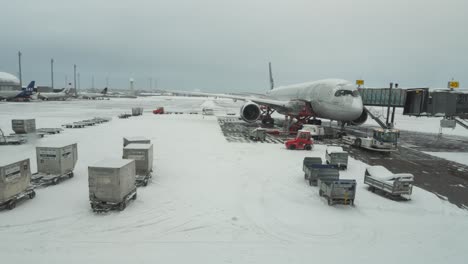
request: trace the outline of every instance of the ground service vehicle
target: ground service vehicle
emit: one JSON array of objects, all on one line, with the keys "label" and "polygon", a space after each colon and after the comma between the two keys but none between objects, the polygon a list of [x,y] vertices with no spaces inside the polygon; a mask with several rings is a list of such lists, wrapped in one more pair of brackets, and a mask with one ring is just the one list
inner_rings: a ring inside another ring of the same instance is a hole
[{"label": "ground service vehicle", "polygon": [[294,139],[289,140],[285,142],[285,145],[287,149],[293,150],[297,149],[302,150],[312,150],[313,146],[313,140],[309,131],[299,130],[297,133],[297,137]]},{"label": "ground service vehicle", "polygon": [[413,174],[405,173],[394,174],[383,166],[371,166],[366,168],[364,179],[365,184],[369,185],[369,189],[374,193],[376,189],[381,191],[392,198],[397,198],[402,197],[406,199],[406,200],[410,200],[410,196],[412,193],[412,187],[414,180]]},{"label": "ground service vehicle", "polygon": [[320,139],[324,137],[325,137],[325,129],[321,126],[318,125],[304,124],[302,128],[302,130],[308,131],[311,133],[311,137],[315,139]]},{"label": "ground service vehicle", "polygon": [[347,144],[375,151],[387,152],[396,151],[397,149],[398,140],[400,133],[400,131],[396,129],[390,129],[374,128],[373,131],[372,137],[343,136],[342,139]]},{"label": "ground service vehicle", "polygon": [[164,107],[158,107],[157,109],[153,110],[153,114],[164,114]]}]

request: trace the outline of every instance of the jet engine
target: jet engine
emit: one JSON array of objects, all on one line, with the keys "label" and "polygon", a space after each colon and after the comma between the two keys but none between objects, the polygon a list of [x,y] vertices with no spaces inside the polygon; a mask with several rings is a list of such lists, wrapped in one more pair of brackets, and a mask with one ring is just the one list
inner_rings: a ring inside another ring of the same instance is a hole
[{"label": "jet engine", "polygon": [[259,105],[256,104],[252,102],[248,102],[242,106],[240,110],[240,115],[241,117],[245,122],[252,123],[259,119],[261,113]]},{"label": "jet engine", "polygon": [[351,125],[355,125],[356,126],[361,125],[366,122],[367,118],[368,118],[368,114],[366,110],[363,110],[363,111],[360,116],[356,119],[351,121]]}]

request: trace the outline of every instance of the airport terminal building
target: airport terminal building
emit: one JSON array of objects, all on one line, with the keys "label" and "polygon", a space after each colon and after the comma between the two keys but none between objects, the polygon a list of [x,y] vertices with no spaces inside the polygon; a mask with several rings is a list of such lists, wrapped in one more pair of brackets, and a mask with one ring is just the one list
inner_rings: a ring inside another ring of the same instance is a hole
[{"label": "airport terminal building", "polygon": [[4,91],[19,90],[21,89],[19,79],[15,76],[11,74],[4,72],[0,72],[0,91]]}]

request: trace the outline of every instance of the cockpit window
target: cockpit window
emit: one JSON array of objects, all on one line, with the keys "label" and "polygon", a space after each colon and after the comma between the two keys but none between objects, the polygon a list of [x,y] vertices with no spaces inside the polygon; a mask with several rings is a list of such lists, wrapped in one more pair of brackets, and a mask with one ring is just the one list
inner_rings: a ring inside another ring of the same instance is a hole
[{"label": "cockpit window", "polygon": [[350,95],[355,97],[359,95],[359,92],[357,90],[353,91],[349,90],[337,90],[335,93],[335,95],[336,97]]}]

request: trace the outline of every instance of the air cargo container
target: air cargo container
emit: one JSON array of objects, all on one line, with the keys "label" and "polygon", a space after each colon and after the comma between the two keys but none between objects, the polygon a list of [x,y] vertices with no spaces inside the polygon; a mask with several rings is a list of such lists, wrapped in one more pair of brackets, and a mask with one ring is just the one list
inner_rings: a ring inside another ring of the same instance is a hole
[{"label": "air cargo container", "polygon": [[36,132],[36,124],[35,119],[13,119],[12,122],[12,130],[17,134],[25,134],[32,133]]},{"label": "air cargo container", "polygon": [[151,140],[144,137],[124,137],[123,140],[123,145],[124,147],[130,144],[138,143],[139,144],[150,144],[151,142]]},{"label": "air cargo container", "polygon": [[153,169],[153,144],[129,144],[123,148],[123,159],[131,159],[135,160],[137,183],[138,186],[142,185],[145,186],[147,185],[152,173]]},{"label": "air cargo container", "polygon": [[34,174],[32,179],[35,184],[40,185],[56,184],[60,181],[67,178],[72,178],[74,169],[78,159],[77,144],[75,143],[71,144],[65,143],[55,143],[36,147],[36,156],[38,173]]},{"label": "air cargo container", "polygon": [[136,199],[135,170],[135,161],[128,159],[109,159],[98,162],[94,165],[88,167],[89,196],[91,207],[94,211],[107,211],[113,209],[124,210],[131,199]]},{"label": "air cargo container", "polygon": [[28,197],[32,200],[35,196],[34,190],[30,184],[31,175],[30,166],[30,160],[28,159],[15,162],[6,164],[0,164],[0,206],[9,209],[13,209],[16,205],[17,202],[23,198]]}]

